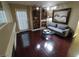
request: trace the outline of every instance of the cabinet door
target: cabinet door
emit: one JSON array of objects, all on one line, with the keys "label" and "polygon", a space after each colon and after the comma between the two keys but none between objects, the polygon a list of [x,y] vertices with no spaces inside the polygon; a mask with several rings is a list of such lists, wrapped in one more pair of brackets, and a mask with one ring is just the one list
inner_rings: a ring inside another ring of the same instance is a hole
[{"label": "cabinet door", "polygon": [[46,10],[42,8],[41,11],[42,15],[41,13],[41,18],[42,20],[47,18],[47,11]]},{"label": "cabinet door", "polygon": [[40,27],[40,9],[38,10],[36,10],[36,7],[32,7],[32,12],[33,24],[33,29],[41,28]]}]

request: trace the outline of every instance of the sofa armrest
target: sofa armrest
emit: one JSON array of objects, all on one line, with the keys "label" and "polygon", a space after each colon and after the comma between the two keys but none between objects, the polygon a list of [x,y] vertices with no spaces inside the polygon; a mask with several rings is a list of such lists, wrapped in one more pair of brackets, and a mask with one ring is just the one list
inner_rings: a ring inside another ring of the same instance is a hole
[{"label": "sofa armrest", "polygon": [[65,38],[66,37],[67,37],[69,33],[70,29],[65,29],[66,30],[63,30]]}]

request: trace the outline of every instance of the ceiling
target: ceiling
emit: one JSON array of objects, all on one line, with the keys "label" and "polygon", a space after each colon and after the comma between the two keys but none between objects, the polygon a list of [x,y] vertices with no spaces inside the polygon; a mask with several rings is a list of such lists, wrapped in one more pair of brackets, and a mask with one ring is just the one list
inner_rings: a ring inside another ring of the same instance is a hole
[{"label": "ceiling", "polygon": [[29,5],[36,5],[42,7],[48,7],[57,5],[63,3],[67,3],[69,1],[8,1],[8,3],[12,4],[16,4]]}]

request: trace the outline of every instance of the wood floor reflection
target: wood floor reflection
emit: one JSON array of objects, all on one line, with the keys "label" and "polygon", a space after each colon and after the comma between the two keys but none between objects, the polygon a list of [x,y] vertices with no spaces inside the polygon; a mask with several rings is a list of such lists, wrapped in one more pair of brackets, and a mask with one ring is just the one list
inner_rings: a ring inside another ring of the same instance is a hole
[{"label": "wood floor reflection", "polygon": [[[71,37],[63,38],[59,36],[55,35],[50,35],[44,36],[41,31],[33,31],[35,32],[29,31],[30,32],[25,32],[17,34],[17,44],[15,56],[18,57],[25,57],[23,56],[28,57],[66,57],[67,55],[68,50],[71,44]],[[29,35],[29,40],[30,44],[28,46],[24,47],[23,45],[22,38],[23,40],[22,36],[23,34],[27,33],[26,34],[28,33]]]}]

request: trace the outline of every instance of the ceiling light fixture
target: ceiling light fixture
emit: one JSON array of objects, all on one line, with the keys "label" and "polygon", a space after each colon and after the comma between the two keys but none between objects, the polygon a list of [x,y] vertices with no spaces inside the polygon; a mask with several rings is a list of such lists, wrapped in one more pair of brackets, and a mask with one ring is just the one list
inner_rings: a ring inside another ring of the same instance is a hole
[{"label": "ceiling light fixture", "polygon": [[39,7],[36,7],[36,10],[39,10]]}]

